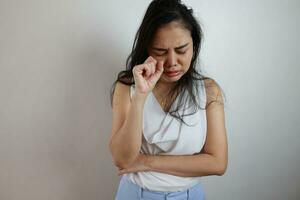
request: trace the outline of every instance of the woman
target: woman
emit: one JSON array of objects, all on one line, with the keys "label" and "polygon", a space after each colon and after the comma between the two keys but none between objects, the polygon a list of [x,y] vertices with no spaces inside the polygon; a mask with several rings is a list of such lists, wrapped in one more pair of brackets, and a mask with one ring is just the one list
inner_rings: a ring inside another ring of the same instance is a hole
[{"label": "woman", "polygon": [[227,144],[224,114],[224,106],[220,88],[215,81],[200,74],[196,69],[196,62],[200,51],[202,35],[201,28],[192,13],[192,9],[188,9],[180,0],[153,0],[150,4],[136,35],[132,51],[127,60],[127,69],[119,73],[112,92],[112,104],[113,116],[112,129],[109,148],[114,162],[118,169],[118,174],[122,177],[116,195],[116,200],[155,199],[186,199],[195,200],[204,199],[205,195],[200,181],[202,176],[217,175],[223,175],[227,167]]}]

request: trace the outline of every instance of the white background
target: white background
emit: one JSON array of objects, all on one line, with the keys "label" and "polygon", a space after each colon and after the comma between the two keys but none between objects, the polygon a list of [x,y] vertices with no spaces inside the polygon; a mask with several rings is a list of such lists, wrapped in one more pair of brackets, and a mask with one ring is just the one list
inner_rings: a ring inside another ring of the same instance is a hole
[{"label": "white background", "polygon": [[[125,60],[131,49],[135,33],[150,1],[146,0],[116,1],[90,0],[63,0],[0,0],[0,200],[106,200],[113,199],[119,180],[108,150],[108,142],[111,126],[111,109],[109,99],[109,90],[119,71],[125,68]],[[226,122],[229,146],[229,165],[225,175],[203,177],[203,183],[208,200],[284,200],[300,200],[300,143],[299,68],[300,2],[295,0],[280,1],[276,0],[243,0],[213,1],[191,0],[183,2],[192,7],[204,30],[204,41],[200,57],[200,67],[220,84],[226,94]]]}]

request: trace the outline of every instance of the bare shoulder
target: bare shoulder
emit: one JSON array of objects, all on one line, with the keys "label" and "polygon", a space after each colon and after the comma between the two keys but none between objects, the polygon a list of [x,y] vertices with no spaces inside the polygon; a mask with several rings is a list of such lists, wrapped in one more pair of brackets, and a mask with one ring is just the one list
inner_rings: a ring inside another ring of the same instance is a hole
[{"label": "bare shoulder", "polygon": [[224,105],[224,101],[222,93],[222,90],[220,86],[214,79],[208,78],[204,80],[205,87],[206,93],[206,108],[208,108],[208,106],[215,105],[219,105],[223,106]]},{"label": "bare shoulder", "polygon": [[121,82],[117,82],[115,86],[114,92],[113,95],[113,105],[112,103],[113,109],[116,106],[120,106],[120,104],[125,104],[130,102],[130,86],[122,83]]},{"label": "bare shoulder", "polygon": [[217,175],[223,175],[226,171],[228,160],[228,148],[226,132],[225,121],[224,105],[223,100],[222,89],[216,81],[212,79],[207,79],[204,81],[206,90],[207,98],[206,112],[207,122],[207,133],[205,143],[201,152],[203,152],[212,155],[216,160],[216,169]]},{"label": "bare shoulder", "polygon": [[131,102],[130,101],[130,86],[122,83],[121,82],[117,82],[114,90],[112,102],[112,132],[111,136],[117,132],[120,128],[124,122],[129,111]]}]

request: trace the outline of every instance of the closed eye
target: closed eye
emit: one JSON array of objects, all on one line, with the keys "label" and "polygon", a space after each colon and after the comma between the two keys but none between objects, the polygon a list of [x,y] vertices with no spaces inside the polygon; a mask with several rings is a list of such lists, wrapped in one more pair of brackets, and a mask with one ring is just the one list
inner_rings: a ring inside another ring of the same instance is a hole
[{"label": "closed eye", "polygon": [[163,56],[167,54],[167,52],[165,51],[159,51],[154,54],[157,56]]},{"label": "closed eye", "polygon": [[184,54],[188,51],[186,50],[184,51],[177,51],[178,54]]}]

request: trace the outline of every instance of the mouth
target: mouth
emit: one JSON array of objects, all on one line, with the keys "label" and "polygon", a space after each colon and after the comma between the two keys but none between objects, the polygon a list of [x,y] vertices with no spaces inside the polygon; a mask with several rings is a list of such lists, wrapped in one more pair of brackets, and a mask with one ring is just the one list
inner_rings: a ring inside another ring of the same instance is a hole
[{"label": "mouth", "polygon": [[174,77],[180,74],[180,71],[171,71],[167,72],[165,72],[163,73],[169,77]]}]

